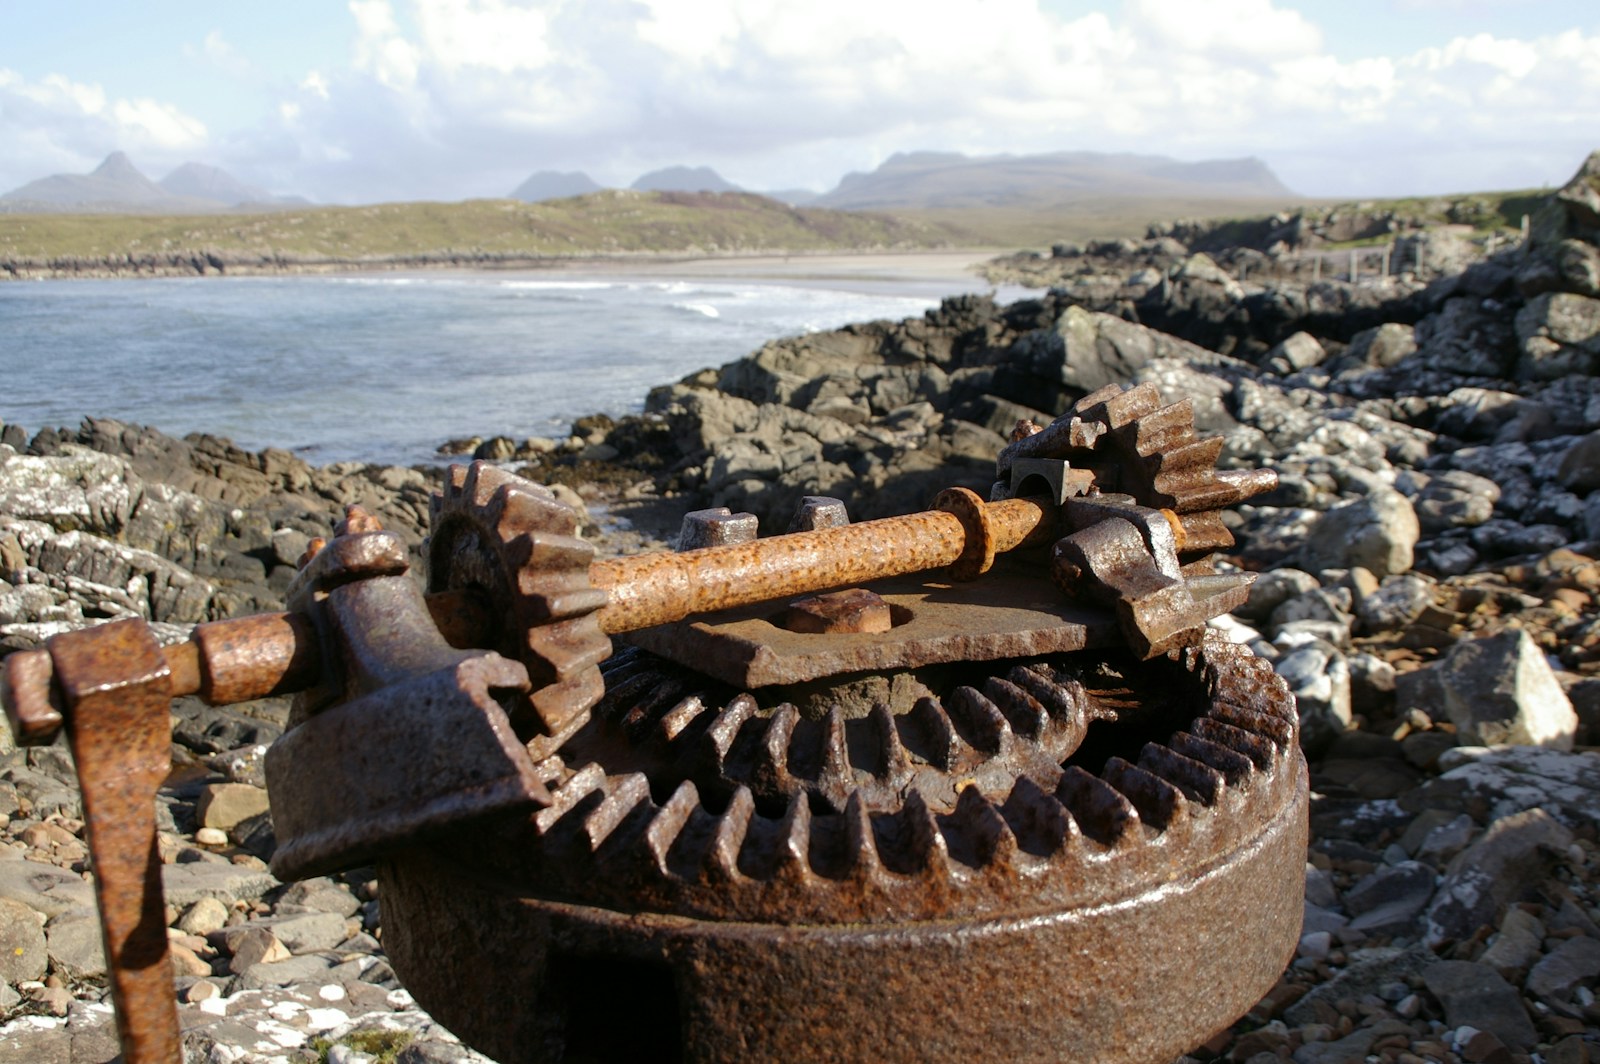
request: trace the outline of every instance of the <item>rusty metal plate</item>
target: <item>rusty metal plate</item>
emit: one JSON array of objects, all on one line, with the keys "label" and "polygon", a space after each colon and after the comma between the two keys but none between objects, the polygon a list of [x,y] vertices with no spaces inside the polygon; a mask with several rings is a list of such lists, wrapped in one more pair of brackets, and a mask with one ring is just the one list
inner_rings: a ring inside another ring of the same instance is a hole
[{"label": "rusty metal plate", "polygon": [[[922,577],[905,577],[866,585],[890,604],[896,623],[888,632],[844,635],[792,632],[780,626],[787,603],[771,603],[720,612],[694,620],[634,632],[617,638],[737,687],[754,688],[859,672],[902,670],[947,661],[991,661],[1119,645],[1123,638],[1116,618],[1101,608],[1065,600],[1053,585],[1020,567],[1002,564],[978,581],[960,583]],[[1248,585],[1229,578],[1190,578],[1190,592],[1210,616],[1238,607],[1248,594]]]}]

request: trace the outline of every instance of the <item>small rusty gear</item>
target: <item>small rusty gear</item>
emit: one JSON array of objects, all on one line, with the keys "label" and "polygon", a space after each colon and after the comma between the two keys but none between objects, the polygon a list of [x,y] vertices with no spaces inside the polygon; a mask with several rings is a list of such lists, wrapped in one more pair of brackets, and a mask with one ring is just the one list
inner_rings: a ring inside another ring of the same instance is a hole
[{"label": "small rusty gear", "polygon": [[1026,458],[1064,459],[1074,467],[1091,471],[1095,491],[1128,494],[1141,505],[1172,512],[1181,528],[1179,556],[1189,572],[1209,571],[1208,559],[1215,551],[1233,546],[1234,538],[1221,519],[1223,510],[1273,486],[1276,477],[1268,470],[1218,470],[1215,466],[1226,442],[1219,436],[1199,437],[1191,399],[1164,406],[1156,386],[1148,382],[1126,391],[1115,383],[1079,399],[1068,413],[1043,429],[1010,443],[1001,453],[996,464],[1002,484],[1008,484],[1013,463]]},{"label": "small rusty gear", "polygon": [[536,721],[512,719],[526,740],[535,759],[554,751],[582,726],[605,687],[598,667],[611,653],[611,643],[594,616],[606,603],[606,592],[590,587],[588,573],[595,549],[576,536],[579,516],[545,489],[481,461],[450,468],[443,494],[434,496],[431,506],[431,531],[427,543],[428,587],[431,592],[472,590],[481,594],[488,605],[502,644],[492,648],[526,665],[534,688],[530,700]]}]

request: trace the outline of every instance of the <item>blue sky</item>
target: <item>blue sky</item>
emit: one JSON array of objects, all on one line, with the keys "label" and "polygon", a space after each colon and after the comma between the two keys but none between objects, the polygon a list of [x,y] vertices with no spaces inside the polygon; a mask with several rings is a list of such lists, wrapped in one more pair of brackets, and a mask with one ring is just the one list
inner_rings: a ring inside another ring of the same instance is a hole
[{"label": "blue sky", "polygon": [[895,151],[927,149],[980,153],[1067,150],[1139,151],[1191,159],[1259,156],[1295,191],[1316,196],[1388,195],[1560,184],[1600,142],[1600,5],[1590,0],[1133,0],[1093,3],[1064,0],[620,0],[280,0],[270,5],[0,0],[0,192],[51,172],[85,172],[116,149],[157,179],[186,160],[221,166],[250,183],[331,203],[504,195],[535,169],[584,170],[603,183],[626,185],[648,168],[708,164],[747,188],[832,187],[845,171],[870,169]]}]

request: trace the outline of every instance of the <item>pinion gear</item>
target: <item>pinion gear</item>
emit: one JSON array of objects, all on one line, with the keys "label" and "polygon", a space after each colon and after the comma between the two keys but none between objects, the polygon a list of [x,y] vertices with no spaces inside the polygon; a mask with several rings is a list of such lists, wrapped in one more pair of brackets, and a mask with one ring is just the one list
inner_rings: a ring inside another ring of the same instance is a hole
[{"label": "pinion gear", "polygon": [[525,734],[535,759],[554,751],[584,724],[605,686],[598,667],[612,649],[594,614],[607,602],[605,592],[589,586],[588,571],[595,550],[576,536],[578,515],[543,488],[483,462],[473,462],[469,467],[451,466],[443,494],[432,497],[431,532],[427,544],[429,591],[477,590],[488,604],[502,645],[492,648],[525,664],[535,689],[530,697],[536,722],[513,720]]}]

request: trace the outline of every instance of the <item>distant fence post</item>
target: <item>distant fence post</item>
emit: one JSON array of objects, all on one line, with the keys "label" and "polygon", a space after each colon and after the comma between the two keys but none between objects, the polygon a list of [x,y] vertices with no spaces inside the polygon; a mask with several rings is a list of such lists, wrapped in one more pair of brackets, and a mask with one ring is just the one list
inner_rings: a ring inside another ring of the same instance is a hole
[{"label": "distant fence post", "polygon": [[1415,272],[1419,280],[1423,279],[1424,271],[1424,261],[1423,242],[1419,235],[1413,246],[1415,258]]},{"label": "distant fence post", "polygon": [[1390,272],[1391,255],[1393,248],[1393,243],[1385,245],[1382,251],[1382,259],[1381,276],[1388,277]]},{"label": "distant fence post", "polygon": [[1353,248],[1350,252],[1349,279],[1350,283],[1354,284],[1357,280],[1358,276],[1357,252]]},{"label": "distant fence post", "polygon": [[1522,243],[1527,244],[1530,234],[1530,217],[1525,212],[1522,216],[1520,226]]}]

